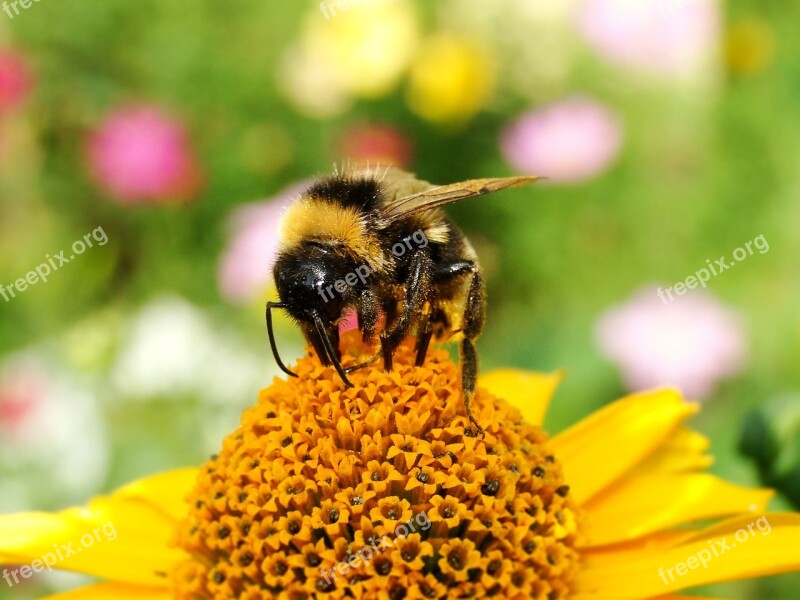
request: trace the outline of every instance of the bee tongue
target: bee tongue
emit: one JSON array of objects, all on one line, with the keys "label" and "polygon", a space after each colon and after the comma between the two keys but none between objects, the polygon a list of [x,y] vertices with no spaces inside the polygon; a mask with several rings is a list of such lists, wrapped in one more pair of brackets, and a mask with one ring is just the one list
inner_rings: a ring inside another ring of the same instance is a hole
[{"label": "bee tongue", "polygon": [[356,310],[352,308],[349,308],[345,310],[344,314],[340,320],[338,326],[340,335],[348,331],[358,328],[358,319]]}]

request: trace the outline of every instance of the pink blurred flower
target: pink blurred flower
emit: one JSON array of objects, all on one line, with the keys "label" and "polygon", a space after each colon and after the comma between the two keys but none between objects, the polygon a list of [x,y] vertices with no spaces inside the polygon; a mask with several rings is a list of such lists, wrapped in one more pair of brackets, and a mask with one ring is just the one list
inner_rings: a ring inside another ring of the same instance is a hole
[{"label": "pink blurred flower", "polygon": [[604,106],[588,98],[576,97],[525,113],[505,129],[501,142],[501,149],[507,161],[520,172],[543,176],[553,181],[574,182],[585,180],[597,175],[609,167],[620,151],[623,135],[619,119]]},{"label": "pink blurred flower", "polygon": [[399,130],[391,126],[385,125],[356,125],[345,131],[341,139],[339,151],[343,158],[358,163],[367,163],[404,168],[408,166],[412,153],[412,146],[408,137]]},{"label": "pink blurred flower", "polygon": [[6,436],[20,433],[32,419],[38,411],[40,404],[39,400],[47,384],[28,373],[20,372],[14,372],[5,376],[0,382],[0,432],[4,432]]},{"label": "pink blurred flower", "polygon": [[218,275],[219,288],[223,296],[228,300],[235,303],[245,303],[255,300],[265,293],[272,280],[272,266],[278,250],[278,226],[281,215],[286,206],[310,185],[310,180],[292,185],[266,201],[246,205],[237,209],[231,216],[231,233],[229,242],[223,253],[219,264]]},{"label": "pink blurred flower", "polygon": [[190,144],[188,135],[182,124],[157,107],[148,104],[121,108],[114,111],[88,139],[86,151],[90,172],[97,185],[121,203],[157,203],[182,202],[188,200],[199,192],[202,182],[199,166]]},{"label": "pink blurred flower", "polygon": [[719,380],[736,375],[744,365],[746,350],[745,336],[737,314],[722,305],[707,293],[697,293],[676,297],[674,301],[664,304],[654,288],[643,290],[627,302],[606,312],[599,320],[597,330],[598,344],[604,354],[621,369],[628,389],[635,390],[664,386],[678,387],[689,399],[701,400],[713,392]]},{"label": "pink blurred flower", "polygon": [[717,0],[583,0],[578,13],[579,29],[586,41],[606,60],[621,65],[669,75],[679,75],[690,73],[707,61],[719,46],[721,16]]},{"label": "pink blurred flower", "polygon": [[[66,368],[43,349],[30,348],[21,352],[0,357],[0,472],[4,475],[0,497],[0,514],[34,502],[56,501],[70,503],[85,496],[88,489],[96,489],[106,477],[109,453],[105,429],[98,407],[96,389],[86,385],[82,377]],[[48,489],[42,488],[41,481],[49,481]]]},{"label": "pink blurred flower", "polygon": [[34,83],[33,75],[27,63],[22,55],[12,50],[0,50],[0,115],[18,106],[26,99],[33,87]]}]

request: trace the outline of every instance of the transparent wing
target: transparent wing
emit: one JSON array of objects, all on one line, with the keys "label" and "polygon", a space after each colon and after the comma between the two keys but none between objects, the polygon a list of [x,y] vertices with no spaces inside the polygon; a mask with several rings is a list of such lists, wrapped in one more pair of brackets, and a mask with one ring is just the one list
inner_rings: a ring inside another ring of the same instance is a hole
[{"label": "transparent wing", "polygon": [[530,176],[513,176],[515,177],[477,179],[439,186],[433,186],[428,189],[394,199],[382,207],[382,217],[387,224],[397,221],[414,214],[477,196],[488,194],[505,189],[533,183],[541,178]]}]

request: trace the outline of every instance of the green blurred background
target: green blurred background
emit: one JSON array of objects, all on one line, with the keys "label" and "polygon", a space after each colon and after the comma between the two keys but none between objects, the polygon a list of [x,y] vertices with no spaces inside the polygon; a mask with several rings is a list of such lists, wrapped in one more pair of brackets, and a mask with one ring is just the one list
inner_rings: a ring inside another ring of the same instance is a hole
[{"label": "green blurred background", "polygon": [[[276,295],[267,276],[280,208],[301,183],[347,160],[398,165],[436,183],[528,172],[550,177],[543,183],[450,208],[449,212],[477,247],[488,280],[489,314],[479,346],[483,370],[504,366],[567,371],[546,426],[556,432],[632,389],[673,383],[705,407],[692,423],[712,440],[716,473],[740,484],[770,484],[783,490],[773,509],[800,504],[800,266],[800,90],[799,7],[790,3],[698,0],[441,1],[366,0],[343,9],[314,2],[45,0],[0,12],[0,284],[8,286],[88,234],[94,245],[49,276],[0,303],[0,512],[60,508],[149,473],[203,461],[277,372],[264,337],[263,303]],[[663,303],[654,290],[679,282],[760,235],[769,245],[675,302]],[[800,577],[788,575],[709,588],[702,591],[731,598],[796,598]],[[74,584],[73,576],[37,577],[9,591],[0,584],[0,597],[30,598]],[[302,353],[302,338],[287,322],[279,322],[279,342],[285,359]]]}]

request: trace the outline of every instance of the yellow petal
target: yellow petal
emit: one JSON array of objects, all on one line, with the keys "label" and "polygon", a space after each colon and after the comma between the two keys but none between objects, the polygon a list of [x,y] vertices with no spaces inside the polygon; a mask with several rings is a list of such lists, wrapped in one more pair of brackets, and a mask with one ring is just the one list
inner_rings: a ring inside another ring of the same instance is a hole
[{"label": "yellow petal", "polygon": [[[758,577],[800,570],[800,514],[784,514],[745,519],[741,518],[732,523],[712,528],[699,533],[693,539],[671,549],[648,552],[643,551],[636,558],[622,552],[616,562],[607,559],[597,562],[588,555],[577,580],[577,589],[572,600],[634,600],[653,597],[703,585]],[[734,524],[743,525],[738,530],[730,531]],[[721,526],[726,532],[720,535]]]},{"label": "yellow petal", "polygon": [[82,588],[72,591],[49,596],[41,600],[167,600],[173,600],[173,595],[165,588],[157,588],[142,586],[135,586],[126,584],[106,583]]},{"label": "yellow petal", "polygon": [[553,438],[550,447],[563,466],[565,476],[577,502],[585,502],[619,479],[628,471],[640,463],[662,445],[683,420],[697,411],[697,407],[683,402],[678,392],[670,389],[631,395],[604,408]]},{"label": "yellow petal", "polygon": [[683,531],[662,531],[626,542],[598,547],[591,547],[582,549],[582,556],[594,566],[598,568],[605,564],[617,564],[627,556],[632,560],[639,557],[644,553],[654,553],[664,550],[668,550],[693,539],[697,532],[693,530]]},{"label": "yellow petal", "polygon": [[131,483],[112,493],[114,497],[141,500],[162,511],[168,516],[175,520],[179,520],[188,514],[188,509],[185,499],[196,482],[198,469],[194,468],[184,468],[157,474]]},{"label": "yellow petal", "polygon": [[636,473],[679,473],[705,470],[712,465],[714,461],[713,457],[705,454],[711,444],[705,436],[686,427],[681,426],[671,434],[665,443],[635,468]]},{"label": "yellow petal", "polygon": [[487,389],[494,395],[505,400],[520,410],[525,420],[531,424],[540,425],[544,420],[551,399],[559,383],[563,380],[564,372],[560,370],[550,374],[539,373],[513,369],[502,369],[489,372],[479,378],[479,386]]},{"label": "yellow petal", "polygon": [[38,560],[45,561],[55,568],[89,574],[112,581],[158,586],[164,585],[166,575],[178,561],[185,557],[181,551],[171,548],[170,543],[176,527],[175,521],[143,501],[112,496],[93,499],[86,507],[70,508],[55,514],[34,513],[0,516],[0,553],[10,564],[32,564]]},{"label": "yellow petal", "polygon": [[709,474],[656,474],[629,476],[593,498],[584,505],[589,514],[589,528],[587,532],[590,545],[595,546],[628,540],[683,524],[713,518],[747,513],[762,514],[774,492],[767,490],[747,488],[728,483]]},{"label": "yellow petal", "polygon": [[[746,529],[748,525],[759,519],[749,515],[742,515],[710,526],[700,531],[695,531],[687,541],[697,541],[706,540],[710,537],[729,535],[733,535],[737,530],[744,528]],[[790,527],[795,526],[800,518],[800,514],[794,513],[779,512],[767,515],[768,524],[772,527]]]}]

